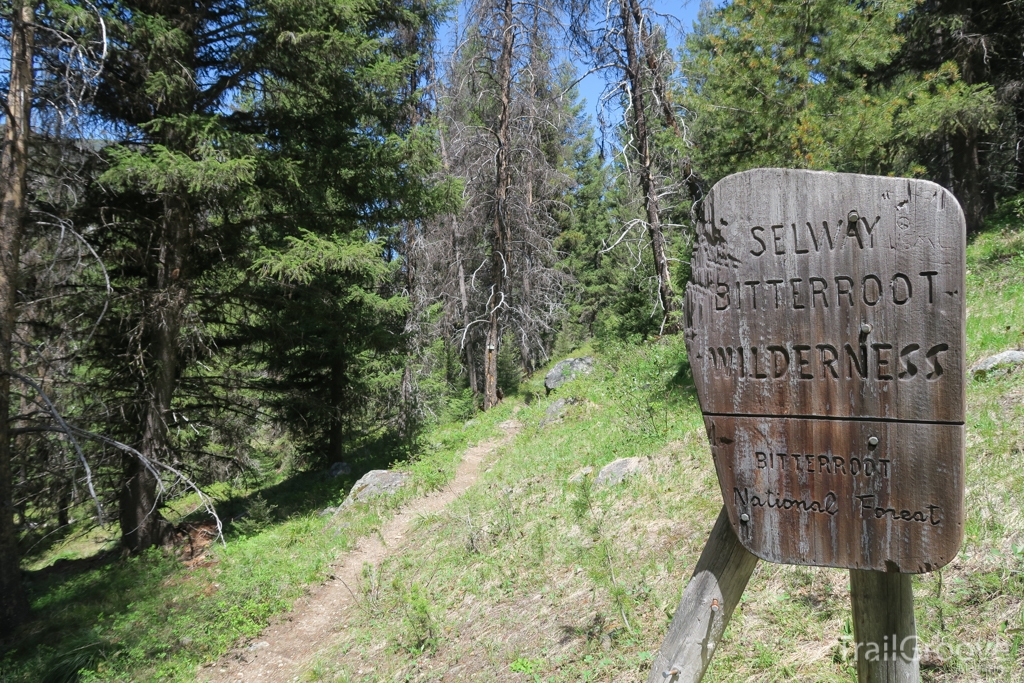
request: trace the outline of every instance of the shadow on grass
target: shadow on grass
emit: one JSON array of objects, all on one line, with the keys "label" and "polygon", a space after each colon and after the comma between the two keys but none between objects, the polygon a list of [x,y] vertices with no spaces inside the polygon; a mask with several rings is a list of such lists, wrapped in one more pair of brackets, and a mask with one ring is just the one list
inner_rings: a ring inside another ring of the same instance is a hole
[{"label": "shadow on grass", "polygon": [[[157,662],[185,649],[188,662],[218,655],[200,637],[185,637],[163,626],[175,617],[180,624],[182,614],[194,614],[193,623],[204,622],[203,611],[238,610],[233,591],[225,593],[216,559],[186,565],[177,551],[153,549],[135,557],[124,557],[116,550],[81,559],[61,560],[41,570],[25,572],[25,584],[33,610],[32,619],[11,642],[0,643],[0,682],[68,683],[80,680],[79,671],[94,671],[120,659]],[[267,527],[290,519],[310,516],[325,508],[340,505],[356,480],[367,471],[386,468],[412,454],[410,448],[398,448],[394,440],[382,440],[348,454],[352,473],[332,478],[326,469],[299,473],[243,496],[233,496],[216,502],[218,514],[224,522],[229,546],[245,533],[231,521],[246,519],[260,505],[268,512]],[[205,511],[199,510],[181,522],[204,523]],[[217,605],[216,594],[229,603]]]},{"label": "shadow on grass", "polygon": [[688,359],[685,359],[680,362],[674,375],[670,383],[671,388],[677,393],[688,397],[692,397],[696,396],[695,383],[691,366]]},{"label": "shadow on grass", "polygon": [[[375,469],[387,469],[398,463],[412,458],[416,453],[417,443],[390,437],[385,437],[351,451],[345,458],[351,469],[350,473],[332,477],[326,468],[297,473],[279,482],[253,491],[245,496],[233,497],[217,502],[217,513],[225,523],[225,531],[231,533],[231,520],[244,518],[259,497],[273,511],[272,520],[276,522],[296,516],[302,516],[340,505],[357,480],[366,473]],[[205,513],[199,511],[186,518],[189,521],[199,521]]]},{"label": "shadow on grass", "polygon": [[32,605],[32,618],[13,640],[0,644],[0,651],[7,653],[0,665],[0,680],[50,683],[78,681],[80,670],[89,670],[109,655],[115,646],[100,635],[103,620],[115,619],[129,612],[134,604],[166,588],[164,583],[177,570],[178,560],[157,550],[139,557],[122,559],[118,551],[107,551],[87,558],[58,561],[46,568],[24,573],[25,588]]}]

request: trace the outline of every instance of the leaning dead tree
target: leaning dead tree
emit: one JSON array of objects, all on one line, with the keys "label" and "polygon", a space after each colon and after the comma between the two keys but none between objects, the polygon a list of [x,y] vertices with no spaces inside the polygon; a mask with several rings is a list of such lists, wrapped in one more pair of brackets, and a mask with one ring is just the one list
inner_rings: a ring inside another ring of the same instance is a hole
[{"label": "leaning dead tree", "polygon": [[600,5],[589,0],[573,1],[571,30],[575,44],[588,55],[594,55],[593,68],[605,74],[608,85],[603,100],[619,102],[624,109],[619,135],[621,145],[619,160],[638,188],[643,218],[627,225],[625,231],[612,241],[612,247],[625,240],[630,232],[640,230],[650,247],[654,273],[658,286],[658,302],[663,314],[662,329],[674,330],[673,313],[680,309],[671,280],[669,248],[665,234],[665,208],[662,201],[677,194],[677,175],[689,186],[694,185],[688,163],[673,164],[660,156],[655,139],[658,127],[670,130],[681,147],[686,145],[686,130],[680,118],[674,113],[669,82],[675,64],[665,45],[665,29],[656,22],[653,10],[641,0],[610,0]]}]

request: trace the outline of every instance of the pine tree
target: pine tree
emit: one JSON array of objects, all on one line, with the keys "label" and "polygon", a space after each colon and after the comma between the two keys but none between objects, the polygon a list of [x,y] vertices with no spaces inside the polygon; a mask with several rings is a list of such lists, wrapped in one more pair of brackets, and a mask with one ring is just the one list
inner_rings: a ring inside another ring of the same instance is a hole
[{"label": "pine tree", "polygon": [[199,359],[212,353],[210,310],[225,284],[217,269],[237,252],[241,236],[242,200],[255,175],[255,139],[240,131],[228,111],[239,88],[250,82],[256,72],[255,40],[259,33],[260,14],[252,3],[230,0],[185,4],[155,0],[111,4],[111,51],[94,107],[117,142],[104,148],[108,165],[94,193],[95,221],[103,225],[101,248],[117,296],[96,339],[95,365],[105,370],[105,400],[123,414],[126,423],[107,425],[108,430],[133,449],[123,451],[119,503],[122,542],[133,553],[166,540],[172,530],[159,513],[164,468],[177,460],[172,434],[190,415],[174,409],[179,386]]},{"label": "pine tree", "polygon": [[21,590],[20,565],[14,519],[9,423],[14,331],[21,245],[27,212],[27,191],[29,143],[33,92],[34,27],[35,9],[32,2],[15,2],[9,20],[10,77],[6,101],[6,126],[0,166],[0,179],[3,195],[0,211],[0,625],[0,634],[11,632],[25,619],[29,608]]},{"label": "pine tree", "polygon": [[267,19],[268,34],[277,37],[270,59],[272,77],[254,98],[253,128],[269,132],[260,159],[258,217],[254,224],[259,244],[253,264],[259,279],[254,295],[259,309],[250,322],[256,363],[268,371],[263,386],[313,461],[338,462],[369,439],[385,437],[397,429],[408,296],[403,290],[402,230],[446,206],[445,187],[432,182],[438,163],[434,134],[417,113],[422,93],[414,84],[421,62],[422,34],[432,29],[438,8],[416,2],[355,3],[344,0],[331,3],[278,2]]},{"label": "pine tree", "polygon": [[442,265],[444,257],[457,256],[451,269],[435,271],[434,291],[453,291],[450,301],[461,306],[455,333],[459,345],[479,349],[484,409],[498,402],[498,365],[502,344],[515,343],[514,355],[526,373],[548,355],[561,305],[565,274],[558,269],[552,242],[559,229],[554,215],[570,186],[566,157],[567,133],[572,127],[572,92],[565,69],[552,68],[554,6],[502,1],[472,3],[465,39],[451,66],[440,106],[447,158],[452,172],[464,180],[464,210],[452,223],[434,226],[452,237],[436,243],[454,248],[455,254],[435,254],[432,261]]},{"label": "pine tree", "polygon": [[[64,188],[78,185],[74,167],[84,154],[80,140],[75,139],[80,113],[88,104],[96,71],[101,67],[106,46],[100,18],[94,5],[68,0],[49,2],[18,1],[5,4],[0,13],[0,34],[7,43],[6,54],[10,67],[4,98],[4,142],[0,159],[0,192],[4,193],[0,207],[0,635],[17,626],[27,613],[27,604],[20,590],[19,553],[13,515],[16,509],[24,522],[23,507],[16,505],[12,460],[12,434],[16,434],[29,400],[39,402],[40,414],[55,417],[55,408],[24,374],[29,364],[26,350],[34,340],[26,331],[29,284],[24,263],[46,258],[52,272],[60,257],[35,251],[36,235],[51,236],[65,227],[54,230],[54,216],[47,213],[47,197],[64,194]],[[25,437],[19,434],[16,450],[24,476],[27,463]]]},{"label": "pine tree", "polygon": [[[918,4],[902,20],[898,32],[905,38],[899,54],[877,77],[886,81],[938,72],[954,73],[964,85],[977,87],[992,86],[996,109],[988,116],[958,116],[934,134],[922,140],[918,154],[929,176],[951,189],[961,201],[970,230],[977,229],[999,198],[1014,194],[1024,187],[1024,156],[1020,152],[1024,135],[1024,90],[1021,79],[1024,68],[1024,2],[964,2],[960,0],[929,0]],[[939,111],[937,115],[948,116],[957,112]]]},{"label": "pine tree", "polygon": [[[956,69],[947,65],[929,73],[904,73],[894,62],[905,40],[898,30],[903,17],[914,10],[915,2],[851,4],[837,0],[819,0],[810,3],[740,0],[723,7],[703,10],[696,31],[687,39],[684,66],[688,85],[684,104],[691,113],[695,164],[711,182],[729,173],[756,167],[792,167],[878,174],[927,175],[919,154],[922,140],[933,139],[970,121],[985,126],[995,112],[992,89],[983,84],[964,83]],[[883,81],[877,75],[891,65],[900,73]]]}]

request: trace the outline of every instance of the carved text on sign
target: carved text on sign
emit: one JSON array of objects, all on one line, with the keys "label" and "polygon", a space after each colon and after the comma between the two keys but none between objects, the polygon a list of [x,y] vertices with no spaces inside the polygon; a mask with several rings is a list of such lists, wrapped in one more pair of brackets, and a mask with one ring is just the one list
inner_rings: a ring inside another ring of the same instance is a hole
[{"label": "carved text on sign", "polygon": [[718,183],[704,202],[686,298],[687,347],[730,521],[746,548],[765,559],[783,562],[913,572],[935,569],[953,559],[962,537],[964,372],[964,230],[962,213],[952,196],[936,184],[915,180],[762,168],[731,176]]}]

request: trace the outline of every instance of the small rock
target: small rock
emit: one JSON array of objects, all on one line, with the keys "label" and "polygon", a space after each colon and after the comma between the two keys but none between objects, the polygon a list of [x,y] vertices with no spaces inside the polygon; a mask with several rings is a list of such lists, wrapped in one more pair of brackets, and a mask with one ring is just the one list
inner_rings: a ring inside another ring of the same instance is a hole
[{"label": "small rock", "polygon": [[567,405],[565,398],[559,398],[548,407],[545,412],[545,417],[540,420],[539,425],[540,427],[544,427],[559,420],[564,412]]},{"label": "small rock", "polygon": [[339,508],[335,507],[328,507],[318,512],[318,516],[322,517],[332,515],[336,513]]},{"label": "small rock", "polygon": [[597,476],[594,483],[595,486],[607,486],[616,485],[623,482],[626,478],[635,474],[642,470],[646,464],[642,458],[634,457],[616,460],[603,467]]},{"label": "small rock", "polygon": [[342,505],[343,508],[355,502],[363,502],[381,495],[390,495],[396,492],[410,480],[410,474],[406,472],[387,470],[371,470],[358,480],[352,488]]},{"label": "small rock", "polygon": [[1012,372],[1019,366],[1024,364],[1024,351],[1016,350],[1008,350],[982,360],[971,366],[969,370],[970,375],[981,380],[991,374],[1004,374]]},{"label": "small rock", "polygon": [[579,375],[589,374],[593,370],[594,358],[589,357],[573,358],[564,360],[559,362],[549,371],[545,377],[545,388],[548,393]]},{"label": "small rock", "polygon": [[545,417],[541,419],[539,426],[542,427],[560,420],[564,414],[568,406],[576,404],[580,402],[574,397],[568,398],[558,398],[548,406],[545,412]]},{"label": "small rock", "polygon": [[254,650],[266,648],[270,646],[267,641],[259,641],[249,646],[248,650]]},{"label": "small rock", "polygon": [[340,476],[351,474],[352,469],[350,464],[346,462],[335,462],[330,467],[328,471],[328,476],[331,478],[336,478]]},{"label": "small rock", "polygon": [[579,469],[568,478],[568,483],[572,484],[576,484],[582,481],[587,477],[593,474],[594,470],[594,466],[586,466]]}]

